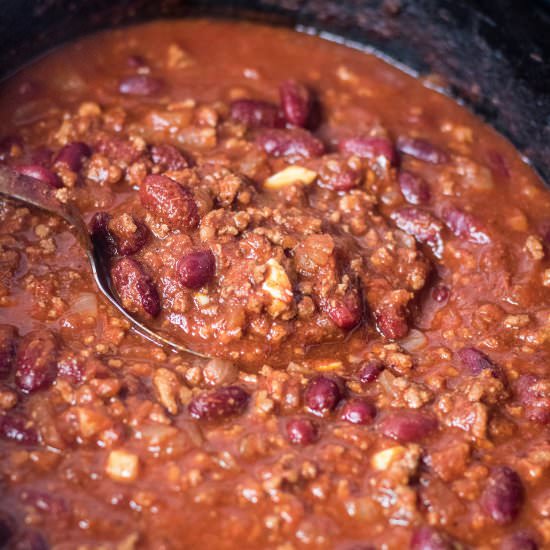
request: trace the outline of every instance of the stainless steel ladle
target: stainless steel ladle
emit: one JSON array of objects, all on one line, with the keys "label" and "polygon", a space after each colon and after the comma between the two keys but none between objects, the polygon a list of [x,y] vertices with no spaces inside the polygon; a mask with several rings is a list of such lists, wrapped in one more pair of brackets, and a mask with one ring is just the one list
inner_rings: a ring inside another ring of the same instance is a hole
[{"label": "stainless steel ladle", "polygon": [[189,353],[200,357],[207,358],[207,356],[178,344],[160,333],[151,329],[136,319],[128,312],[121,305],[113,288],[108,267],[108,261],[94,245],[86,225],[79,212],[73,205],[61,203],[55,196],[55,189],[48,184],[41,181],[18,173],[6,166],[0,166],[0,195],[19,201],[60,217],[69,224],[86,254],[90,264],[94,280],[99,290],[118,312],[128,320],[136,332],[145,338],[161,346],[167,346],[179,352]]}]

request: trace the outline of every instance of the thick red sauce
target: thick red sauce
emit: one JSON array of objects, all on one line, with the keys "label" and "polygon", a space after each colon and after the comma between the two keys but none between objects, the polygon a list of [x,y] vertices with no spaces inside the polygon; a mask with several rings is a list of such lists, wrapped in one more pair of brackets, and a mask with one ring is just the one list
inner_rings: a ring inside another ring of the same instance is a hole
[{"label": "thick red sauce", "polygon": [[66,46],[21,71],[0,88],[1,162],[53,189],[59,201],[77,205],[88,223],[95,243],[110,264],[113,283],[125,308],[155,329],[215,359],[203,360],[164,350],[138,336],[95,289],[84,253],[64,222],[11,200],[0,201],[0,546],[19,549],[248,548],[428,549],[475,548],[529,549],[550,547],[550,347],[550,194],[509,143],[457,104],[375,57],[310,36],[255,24],[199,20],[154,23],[103,33]]}]

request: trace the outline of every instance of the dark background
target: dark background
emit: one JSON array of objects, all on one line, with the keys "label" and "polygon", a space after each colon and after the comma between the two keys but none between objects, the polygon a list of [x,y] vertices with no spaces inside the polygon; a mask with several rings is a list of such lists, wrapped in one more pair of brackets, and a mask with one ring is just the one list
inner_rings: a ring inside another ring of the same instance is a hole
[{"label": "dark background", "polygon": [[299,24],[316,27],[374,47],[423,74],[438,73],[448,84],[448,91],[478,113],[505,135],[529,158],[546,180],[550,181],[550,1],[487,0],[212,0],[0,0],[0,76],[6,76],[34,57],[63,42],[98,29],[158,17],[197,15],[216,15],[254,19],[292,26]]}]

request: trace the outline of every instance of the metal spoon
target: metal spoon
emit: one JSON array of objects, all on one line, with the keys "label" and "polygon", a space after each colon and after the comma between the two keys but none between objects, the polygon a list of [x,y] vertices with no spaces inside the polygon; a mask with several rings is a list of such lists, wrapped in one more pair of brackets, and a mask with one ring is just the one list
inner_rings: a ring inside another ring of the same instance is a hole
[{"label": "metal spoon", "polygon": [[22,175],[7,167],[0,165],[0,194],[27,204],[60,217],[66,221],[71,227],[87,256],[91,267],[94,280],[99,290],[107,299],[132,325],[135,332],[158,345],[170,347],[179,352],[186,352],[204,358],[209,357],[178,344],[158,332],[150,329],[127,312],[119,302],[116,294],[113,289],[106,258],[95,248],[87,227],[79,212],[73,205],[61,203],[55,196],[55,190],[48,184],[34,178]]}]

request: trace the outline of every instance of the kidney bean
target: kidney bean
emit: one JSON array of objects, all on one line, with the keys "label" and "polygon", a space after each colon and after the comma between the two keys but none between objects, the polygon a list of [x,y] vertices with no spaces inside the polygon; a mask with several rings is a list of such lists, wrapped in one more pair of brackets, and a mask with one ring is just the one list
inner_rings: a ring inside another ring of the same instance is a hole
[{"label": "kidney bean", "polygon": [[256,136],[256,143],[267,153],[275,157],[283,157],[281,156],[312,158],[321,156],[325,150],[324,144],[310,133],[302,129],[294,128],[296,129],[280,130],[275,129],[263,131]]},{"label": "kidney bean", "polygon": [[362,175],[360,171],[352,168],[343,160],[338,160],[331,158],[323,163],[319,175],[320,182],[322,186],[336,191],[347,191],[356,187],[360,184]]},{"label": "kidney bean", "polygon": [[61,188],[63,185],[59,177],[49,169],[37,164],[31,164],[29,165],[20,165],[15,167],[15,170],[22,175],[34,178],[47,184],[55,188]]},{"label": "kidney bean", "polygon": [[113,284],[124,308],[131,313],[147,318],[158,316],[161,310],[160,303],[160,299],[156,287],[139,262],[132,258],[124,257],[117,261],[111,270],[111,276]]},{"label": "kidney bean", "polygon": [[388,138],[380,137],[352,137],[343,139],[339,143],[339,150],[343,153],[369,159],[375,159],[381,157],[385,159],[392,167],[398,165],[398,157],[395,149],[392,143]]},{"label": "kidney bean", "polygon": [[397,139],[397,150],[402,153],[413,157],[425,162],[436,164],[441,164],[449,162],[450,158],[447,152],[443,151],[424,139],[402,136]]},{"label": "kidney bean", "polygon": [[410,546],[410,550],[453,550],[454,546],[446,535],[443,534],[431,527],[427,526],[422,526],[415,530],[411,539]]},{"label": "kidney bean", "polygon": [[481,222],[475,219],[472,215],[461,210],[453,206],[448,206],[442,210],[441,215],[443,220],[449,229],[458,237],[464,238],[474,243],[481,244],[486,244],[491,240]]},{"label": "kidney bean", "polygon": [[405,207],[392,213],[390,216],[399,229],[415,237],[418,242],[428,245],[431,249],[436,257],[441,258],[443,251],[443,243],[441,235],[443,228],[442,223],[430,213],[415,207]]},{"label": "kidney bean", "polygon": [[151,158],[154,164],[159,165],[163,171],[176,171],[188,168],[193,165],[190,159],[174,146],[167,144],[159,144],[151,147]]},{"label": "kidney bean", "polygon": [[431,196],[430,189],[426,181],[418,175],[403,170],[398,177],[398,181],[401,191],[407,202],[416,205],[427,204],[430,200]]},{"label": "kidney bean", "polygon": [[9,413],[0,416],[0,438],[25,445],[34,445],[38,444],[38,435],[34,429],[27,426],[27,423],[24,418],[16,413]]},{"label": "kidney bean", "polygon": [[525,414],[528,419],[541,424],[550,424],[550,379],[543,379],[531,374],[519,376],[517,384],[517,390],[519,399],[525,409]]},{"label": "kidney bean", "polygon": [[54,334],[50,331],[45,329],[33,331],[25,335],[21,340],[18,347],[15,363],[16,368],[15,375],[15,382],[19,389],[25,393],[29,393],[46,388],[52,384],[56,377],[58,346],[58,341]]},{"label": "kidney bean", "polygon": [[123,256],[133,255],[143,248],[149,237],[150,233],[146,225],[142,222],[135,219],[130,214],[122,214],[110,218],[108,222],[107,229],[113,240],[117,253]]},{"label": "kidney bean", "polygon": [[283,82],[279,87],[281,105],[286,119],[289,124],[300,127],[306,127],[310,118],[313,100],[310,91],[302,84],[294,80],[290,79]]},{"label": "kidney bean", "polygon": [[433,288],[432,293],[432,297],[436,302],[440,303],[444,303],[448,300],[450,293],[449,288],[442,284],[438,284]]},{"label": "kidney bean", "polygon": [[154,95],[160,92],[165,86],[163,79],[156,78],[149,75],[133,75],[125,77],[120,80],[118,89],[120,93],[125,95],[148,96]]},{"label": "kidney bean", "polygon": [[196,289],[201,287],[208,283],[215,275],[216,265],[214,254],[209,250],[196,250],[186,254],[177,262],[176,269],[180,283],[186,287]]},{"label": "kidney bean", "polygon": [[400,410],[388,414],[383,418],[379,424],[379,431],[384,435],[404,443],[414,442],[418,442],[427,436],[437,428],[437,420],[433,417],[425,413],[414,410]]},{"label": "kidney bean", "polygon": [[346,402],[342,408],[341,413],[341,418],[350,423],[364,425],[372,423],[376,415],[376,407],[370,402],[362,398],[355,398]]},{"label": "kidney bean", "polygon": [[500,545],[500,550],[538,550],[539,546],[533,537],[528,533],[521,531],[505,536]]},{"label": "kidney bean", "polygon": [[329,317],[336,326],[344,330],[349,330],[358,325],[361,321],[363,313],[363,306],[358,291],[354,290],[348,292],[344,297],[335,297],[331,299],[321,301],[321,308]]},{"label": "kidney bean", "polygon": [[520,477],[515,471],[506,466],[499,466],[492,469],[481,497],[481,505],[485,512],[499,525],[505,525],[511,523],[518,515],[524,502],[524,488]]},{"label": "kidney bean", "polygon": [[190,190],[182,186],[175,181],[165,176],[155,175],[149,175],[145,179],[140,187],[139,193],[141,202],[144,207],[163,223],[167,225],[172,229],[190,230],[195,228],[199,222],[199,215],[197,205]]},{"label": "kidney bean", "polygon": [[13,550],[50,550],[50,547],[43,535],[36,531],[25,531],[22,535],[18,537]]},{"label": "kidney bean", "polygon": [[72,172],[78,172],[81,168],[83,163],[83,159],[90,157],[92,152],[89,146],[82,142],[72,142],[62,147],[55,158],[55,163],[64,163]]},{"label": "kidney bean", "polygon": [[93,215],[89,225],[90,234],[95,248],[102,254],[109,256],[114,256],[118,253],[115,241],[113,236],[109,230],[108,226],[111,216],[106,212],[98,212]]},{"label": "kidney bean", "polygon": [[204,420],[213,420],[225,418],[243,413],[249,401],[250,396],[245,390],[238,386],[225,386],[212,391],[203,393],[194,398],[189,405],[189,413],[194,418]]},{"label": "kidney bean", "polygon": [[501,368],[492,362],[490,358],[480,351],[472,347],[466,347],[459,350],[457,354],[464,367],[466,367],[471,375],[478,376],[483,370],[489,370],[494,377],[504,381],[505,375]]},{"label": "kidney bean", "polygon": [[409,328],[405,308],[400,304],[393,304],[389,303],[376,307],[373,312],[377,328],[384,337],[391,340],[399,340],[407,335]]},{"label": "kidney bean", "polygon": [[230,108],[230,114],[232,119],[251,128],[280,128],[284,127],[284,118],[278,106],[264,101],[248,99],[240,99],[231,103]]},{"label": "kidney bean", "polygon": [[294,418],[286,422],[286,432],[288,440],[293,444],[298,445],[308,445],[314,443],[318,438],[318,430],[316,424],[309,419],[305,418]]},{"label": "kidney bean", "polygon": [[36,164],[48,168],[51,164],[53,154],[52,150],[46,147],[38,147],[30,152],[28,164]]},{"label": "kidney bean", "polygon": [[0,327],[0,378],[6,378],[10,373],[14,363],[17,346],[18,332],[16,328],[11,325],[1,324]]},{"label": "kidney bean", "polygon": [[361,367],[358,374],[358,378],[362,384],[369,384],[377,379],[384,369],[384,365],[380,361],[376,360],[371,360]]},{"label": "kidney bean", "polygon": [[342,393],[341,386],[337,380],[321,375],[310,380],[306,387],[304,395],[304,402],[310,411],[318,415],[323,415],[334,410],[342,398]]}]

